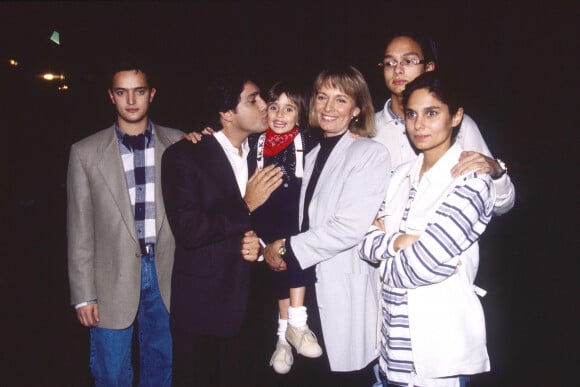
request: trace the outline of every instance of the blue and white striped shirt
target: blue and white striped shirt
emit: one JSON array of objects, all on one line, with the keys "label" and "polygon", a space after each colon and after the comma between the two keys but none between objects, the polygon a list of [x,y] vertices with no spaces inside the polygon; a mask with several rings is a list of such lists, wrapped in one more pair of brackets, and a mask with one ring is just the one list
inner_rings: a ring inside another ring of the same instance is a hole
[{"label": "blue and white striped shirt", "polygon": [[[450,163],[443,160],[442,165],[436,165],[419,180],[419,172],[422,162],[422,155],[415,161],[406,178],[393,178],[387,197],[385,225],[386,233],[372,225],[359,247],[359,254],[363,259],[376,263],[381,263],[382,297],[382,314],[380,364],[391,383],[407,385],[414,369],[412,338],[409,322],[408,290],[444,281],[454,274],[460,261],[471,259],[463,253],[470,249],[477,249],[477,242],[491,218],[494,200],[494,193],[490,176],[471,173],[455,180],[442,174],[450,175]],[[419,239],[408,247],[395,253],[393,246],[395,239],[402,234],[420,235]],[[443,380],[439,379],[433,384],[422,378],[422,385],[439,385]],[[409,163],[401,169],[409,170]],[[451,154],[458,153],[456,148]]]}]

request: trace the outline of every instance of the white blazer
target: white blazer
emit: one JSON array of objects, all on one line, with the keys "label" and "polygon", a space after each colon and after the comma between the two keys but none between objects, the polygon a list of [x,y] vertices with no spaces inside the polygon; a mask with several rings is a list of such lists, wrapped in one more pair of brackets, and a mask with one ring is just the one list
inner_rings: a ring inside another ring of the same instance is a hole
[{"label": "white blazer", "polygon": [[[385,195],[392,167],[388,150],[381,144],[366,138],[353,138],[347,134],[341,138],[331,153],[318,180],[309,208],[310,229],[290,238],[290,244],[302,268],[317,265],[316,270],[317,277],[316,290],[323,335],[332,371],[352,371],[361,369],[378,356],[377,337],[378,290],[379,281],[377,268],[358,258],[357,247],[377,214]],[[300,224],[303,216],[304,197],[320,147],[316,146],[306,157],[300,204]]]}]

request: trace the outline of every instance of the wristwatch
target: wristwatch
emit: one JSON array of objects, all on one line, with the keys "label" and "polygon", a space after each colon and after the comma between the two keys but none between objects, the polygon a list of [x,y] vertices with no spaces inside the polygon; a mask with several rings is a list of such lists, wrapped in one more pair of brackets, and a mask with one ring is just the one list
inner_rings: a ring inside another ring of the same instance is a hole
[{"label": "wristwatch", "polygon": [[279,247],[278,249],[278,253],[280,256],[284,256],[287,250],[285,244],[286,239],[282,239],[282,243]]},{"label": "wristwatch", "polygon": [[498,179],[507,173],[507,167],[505,163],[501,160],[499,159],[495,159],[495,160],[500,166],[502,170],[502,171],[498,173],[491,176],[494,180]]}]

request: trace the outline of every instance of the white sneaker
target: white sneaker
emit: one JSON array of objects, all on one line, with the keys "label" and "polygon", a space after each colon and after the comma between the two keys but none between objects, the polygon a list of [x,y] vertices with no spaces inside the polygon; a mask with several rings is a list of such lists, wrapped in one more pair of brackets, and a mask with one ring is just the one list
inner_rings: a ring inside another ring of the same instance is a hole
[{"label": "white sneaker", "polygon": [[290,346],[287,342],[282,340],[278,340],[275,350],[271,358],[270,363],[276,373],[281,374],[285,374],[289,372],[293,363],[293,359],[292,350]]},{"label": "white sneaker", "polygon": [[313,358],[321,357],[323,351],[318,343],[315,334],[308,328],[308,324],[300,328],[295,327],[290,324],[289,323],[286,332],[286,338],[290,344],[292,344],[296,349],[298,353],[306,357]]}]

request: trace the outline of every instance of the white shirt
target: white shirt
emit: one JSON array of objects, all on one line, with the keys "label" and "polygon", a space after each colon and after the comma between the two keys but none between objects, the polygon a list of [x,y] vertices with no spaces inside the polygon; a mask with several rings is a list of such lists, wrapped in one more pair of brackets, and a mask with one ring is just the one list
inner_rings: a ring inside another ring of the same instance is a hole
[{"label": "white shirt", "polygon": [[246,187],[248,179],[248,171],[247,158],[250,149],[249,147],[247,137],[241,145],[242,155],[239,154],[239,149],[235,147],[221,130],[213,135],[214,136],[223,149],[225,154],[229,161],[233,171],[242,197],[245,195]]}]

